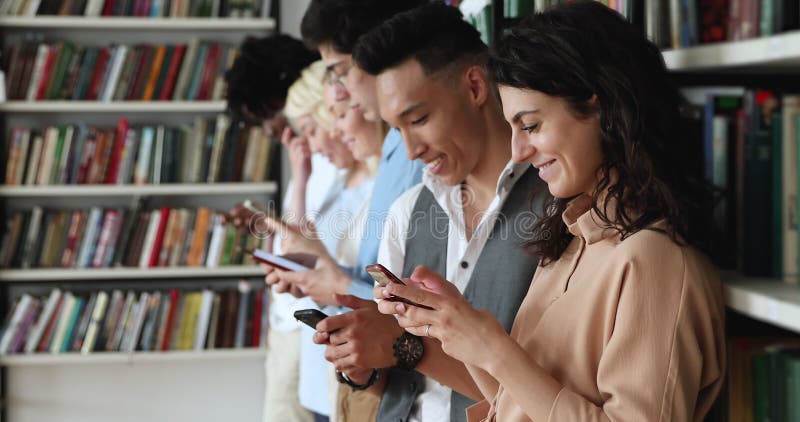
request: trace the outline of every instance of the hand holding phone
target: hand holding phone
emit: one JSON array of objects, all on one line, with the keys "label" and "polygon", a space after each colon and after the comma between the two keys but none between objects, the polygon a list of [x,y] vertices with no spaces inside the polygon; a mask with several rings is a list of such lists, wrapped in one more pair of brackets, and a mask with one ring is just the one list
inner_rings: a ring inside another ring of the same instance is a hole
[{"label": "hand holding phone", "polygon": [[295,319],[299,321],[316,330],[316,325],[323,320],[329,316],[317,309],[305,309],[303,310],[299,310],[294,312]]},{"label": "hand holding phone", "polygon": [[246,252],[250,253],[254,260],[274,267],[284,271],[305,271],[310,270],[310,268],[284,257],[266,252],[259,249],[253,250],[246,250]]},{"label": "hand holding phone", "polygon": [[[374,264],[365,267],[366,272],[381,286],[384,287],[390,283],[394,283],[402,285],[406,284],[399,278],[381,264]],[[430,310],[434,309],[432,308],[395,295],[391,296],[385,300],[401,302],[410,305]]]}]

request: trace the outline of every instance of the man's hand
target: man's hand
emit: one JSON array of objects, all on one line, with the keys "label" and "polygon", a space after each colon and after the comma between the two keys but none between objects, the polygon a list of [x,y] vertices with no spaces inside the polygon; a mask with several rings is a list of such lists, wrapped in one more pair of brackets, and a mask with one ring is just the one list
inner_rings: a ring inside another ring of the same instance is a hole
[{"label": "man's hand", "polygon": [[352,308],[351,312],[326,318],[317,325],[317,332],[314,336],[314,343],[327,345],[325,356],[338,370],[351,371],[355,368],[383,368],[393,366],[396,362],[393,352],[394,341],[404,332],[393,316],[378,313],[377,304],[373,301],[360,299],[350,295],[345,296],[337,295],[337,301],[339,305]]}]

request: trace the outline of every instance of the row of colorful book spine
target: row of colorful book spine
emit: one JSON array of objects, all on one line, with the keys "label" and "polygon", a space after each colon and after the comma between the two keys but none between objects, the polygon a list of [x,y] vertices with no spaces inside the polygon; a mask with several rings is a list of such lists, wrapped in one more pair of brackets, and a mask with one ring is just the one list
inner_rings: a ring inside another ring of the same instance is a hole
[{"label": "row of colorful book spine", "polygon": [[187,100],[223,100],[225,89],[224,73],[232,63],[237,53],[236,47],[214,42],[205,42],[195,38],[187,44],[169,45],[142,44],[138,45],[82,46],[69,41],[43,42],[30,41],[8,46],[5,55],[9,60],[5,64],[8,98],[12,100],[38,101],[43,100],[84,100],[111,101],[134,100],[148,101]]},{"label": "row of colorful book spine", "polygon": [[189,350],[197,351],[224,348],[256,348],[265,346],[268,326],[267,314],[269,293],[261,283],[252,284],[242,280],[235,289],[217,290],[193,290],[141,291],[114,289],[109,292],[104,290],[78,293],[55,288],[46,296],[39,297],[24,292],[16,301],[7,315],[0,340],[0,354],[5,355],[24,353],[78,353]]},{"label": "row of colorful book spine", "polygon": [[36,206],[32,210],[13,212],[6,222],[0,254],[0,266],[8,268],[108,268],[121,266],[142,268],[161,267],[214,267],[253,264],[252,258],[246,251],[262,247],[265,237],[251,231],[249,227],[238,227],[229,222],[225,214],[204,207],[194,210],[180,208],[132,209],[94,207],[88,210],[72,210],[46,209]]},{"label": "row of colorful book spine", "polygon": [[798,153],[800,117],[800,95],[760,89],[742,89],[740,93],[709,89],[703,112],[702,134],[706,177],[715,189],[713,252],[716,260],[722,267],[741,270],[747,275],[781,278],[789,283],[796,284],[800,257],[800,239],[798,235]]},{"label": "row of colorful book spine", "polygon": [[21,128],[12,129],[7,146],[7,162],[4,184],[10,185],[137,184],[244,182],[263,182],[269,174],[273,143],[259,126],[248,127],[239,122],[232,122],[226,115],[220,115],[215,119],[195,118],[192,125],[173,127],[158,125],[130,126],[126,119],[121,119],[116,128],[90,127],[84,124],[63,124],[39,129]]},{"label": "row of colorful book spine", "polygon": [[728,405],[729,421],[800,421],[800,338],[745,338],[735,337],[729,339],[728,392]]},{"label": "row of colorful book spine", "polygon": [[29,17],[47,15],[96,17],[105,16],[163,17],[226,17],[230,18],[267,17],[271,11],[272,0],[90,0],[6,0],[0,4],[0,16],[25,16]]},{"label": "row of colorful book spine", "polygon": [[658,45],[665,48],[683,48],[701,44],[725,41],[735,41],[767,36],[797,29],[800,24],[800,8],[796,0],[645,0],[647,36]]}]

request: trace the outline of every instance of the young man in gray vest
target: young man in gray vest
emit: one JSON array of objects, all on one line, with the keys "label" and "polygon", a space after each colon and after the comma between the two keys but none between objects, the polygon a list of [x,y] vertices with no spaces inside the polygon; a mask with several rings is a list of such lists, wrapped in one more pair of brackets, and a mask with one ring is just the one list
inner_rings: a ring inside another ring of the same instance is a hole
[{"label": "young man in gray vest", "polygon": [[[523,248],[526,233],[531,233],[533,194],[541,185],[535,170],[526,164],[511,164],[511,131],[504,119],[497,94],[485,70],[487,51],[477,31],[464,21],[458,10],[437,2],[393,17],[360,39],[353,54],[358,66],[377,77],[378,107],[383,118],[402,133],[410,159],[419,159],[427,163],[422,182],[402,195],[389,210],[377,261],[400,277],[408,277],[417,265],[425,265],[452,281],[474,306],[487,309],[509,330],[528,288],[538,261]],[[330,317],[317,324],[316,342],[327,344],[326,357],[344,372],[344,380],[357,388],[376,382],[373,391],[382,394],[378,421],[424,421],[465,420],[465,408],[480,394],[464,366],[445,355],[436,341],[404,332],[395,321],[372,316],[375,306],[363,303],[352,314]],[[387,368],[378,377],[364,368]],[[394,343],[381,344],[387,333],[393,333]],[[503,272],[503,283],[496,283],[494,275]]]}]

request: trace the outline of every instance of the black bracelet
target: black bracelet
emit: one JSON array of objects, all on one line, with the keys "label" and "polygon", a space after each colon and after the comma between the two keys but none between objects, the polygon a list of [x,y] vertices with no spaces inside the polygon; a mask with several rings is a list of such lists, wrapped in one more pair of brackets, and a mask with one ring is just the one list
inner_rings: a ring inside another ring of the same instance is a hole
[{"label": "black bracelet", "polygon": [[365,390],[373,385],[377,381],[378,377],[378,370],[373,368],[373,371],[366,383],[362,385],[356,384],[351,380],[341,371],[336,370],[336,376],[338,381],[351,387],[352,391],[358,391]]}]

